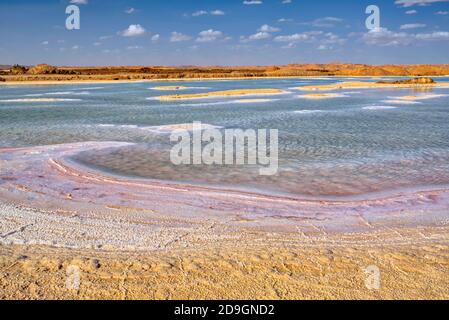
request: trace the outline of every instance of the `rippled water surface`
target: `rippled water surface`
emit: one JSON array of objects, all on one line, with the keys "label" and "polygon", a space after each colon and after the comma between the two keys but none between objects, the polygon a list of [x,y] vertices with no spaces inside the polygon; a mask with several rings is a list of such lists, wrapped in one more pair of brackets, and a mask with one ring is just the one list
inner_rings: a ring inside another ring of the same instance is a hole
[{"label": "rippled water surface", "polygon": [[[56,144],[86,141],[123,141],[137,143],[125,148],[79,154],[74,160],[83,164],[121,175],[261,191],[265,192],[318,197],[351,196],[409,188],[442,186],[449,183],[449,89],[436,89],[419,93],[409,89],[381,89],[343,90],[338,97],[320,100],[305,99],[299,96],[305,93],[295,90],[297,86],[330,83],[354,79],[288,79],[233,81],[212,81],[172,83],[145,83],[27,87],[0,87],[0,147],[9,147]],[[188,123],[198,121],[223,128],[260,129],[278,129],[280,141],[280,167],[278,176],[259,176],[258,167],[244,166],[173,166],[169,158],[170,142],[168,133],[158,130],[157,126]],[[178,93],[197,93],[209,91],[244,88],[279,88],[287,91],[283,95],[258,97],[256,102],[242,104],[241,98],[214,98],[187,101],[161,102],[152,98],[174,92],[151,90],[158,85],[183,85],[191,88]],[[408,95],[434,95],[429,99],[400,103],[398,97]],[[449,81],[448,77],[437,81]],[[39,102],[33,99],[46,99]]]}]

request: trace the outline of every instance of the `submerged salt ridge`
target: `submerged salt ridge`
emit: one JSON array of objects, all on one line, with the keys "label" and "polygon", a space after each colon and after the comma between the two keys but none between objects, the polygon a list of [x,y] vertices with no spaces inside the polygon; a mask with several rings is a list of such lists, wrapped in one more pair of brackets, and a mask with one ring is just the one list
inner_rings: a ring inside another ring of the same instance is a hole
[{"label": "submerged salt ridge", "polygon": [[43,102],[68,102],[81,101],[81,99],[57,98],[20,98],[16,99],[10,99],[0,100],[0,103],[24,103]]},{"label": "submerged salt ridge", "polygon": [[[86,165],[128,176],[239,188],[278,193],[310,195],[314,197],[329,196],[347,196],[426,186],[439,186],[449,184],[449,89],[440,88],[421,92],[410,89],[375,89],[337,92],[338,96],[317,96],[311,99],[300,98],[304,93],[291,89],[306,85],[330,84],[350,79],[274,79],[235,81],[211,81],[171,83],[153,83],[154,87],[183,87],[182,94],[194,94],[199,92],[271,88],[290,93],[271,97],[216,97],[203,101],[179,101],[161,102],[155,99],[161,94],[159,90],[148,90],[148,83],[97,85],[73,85],[69,86],[0,88],[0,147],[52,145],[88,141],[117,141],[135,143],[136,145],[79,154],[75,159]],[[188,129],[193,121],[201,121],[206,128],[279,129],[280,174],[266,179],[257,175],[258,168],[246,167],[172,166],[169,160],[170,143],[166,134],[178,128]],[[448,82],[444,77],[437,81]]]}]

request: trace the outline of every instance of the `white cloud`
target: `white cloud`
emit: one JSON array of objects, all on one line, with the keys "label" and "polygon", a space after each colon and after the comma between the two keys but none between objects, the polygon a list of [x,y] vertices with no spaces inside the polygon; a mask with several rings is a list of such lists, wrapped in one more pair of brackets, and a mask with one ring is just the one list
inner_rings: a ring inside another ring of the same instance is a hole
[{"label": "white cloud", "polygon": [[403,30],[407,30],[411,29],[422,28],[426,27],[426,24],[416,23],[412,24],[405,24],[400,26],[400,29]]},{"label": "white cloud", "polygon": [[387,46],[407,46],[415,43],[418,41],[449,41],[449,32],[443,31],[428,33],[420,33],[416,34],[403,32],[394,32],[384,28],[378,28],[370,31],[362,36],[362,40],[368,45]]},{"label": "white cloud", "polygon": [[246,42],[264,40],[269,39],[271,38],[271,34],[267,32],[258,32],[256,33],[251,35],[247,37],[243,36],[240,37],[240,41],[242,42]]},{"label": "white cloud", "polygon": [[336,46],[340,46],[346,44],[346,39],[342,38],[336,34],[330,32],[326,32],[315,30],[301,33],[297,33],[289,35],[283,35],[275,37],[274,40],[276,42],[285,42],[289,44],[281,48],[286,49],[294,48],[299,42],[306,43],[314,43],[319,47],[316,49],[323,50],[331,50]]},{"label": "white cloud", "polygon": [[291,22],[294,20],[292,19],[285,18],[281,18],[277,21],[281,23],[286,22]]},{"label": "white cloud", "polygon": [[198,10],[200,11],[197,11],[193,13],[192,12],[192,16],[196,17],[206,15],[208,14],[208,12],[203,10]]},{"label": "white cloud", "polygon": [[434,14],[438,15],[448,15],[449,13],[448,11],[439,11]]},{"label": "white cloud", "polygon": [[249,40],[261,40],[266,39],[271,37],[271,35],[267,32],[259,32],[255,34],[249,36]]},{"label": "white cloud", "polygon": [[71,4],[82,5],[86,5],[88,4],[88,0],[71,0],[70,2]]},{"label": "white cloud", "polygon": [[409,10],[405,12],[406,14],[411,15],[418,13],[417,12],[417,10]]},{"label": "white cloud", "polygon": [[365,43],[369,45],[388,46],[408,45],[412,43],[413,40],[410,35],[404,32],[394,32],[389,30],[385,28],[380,28],[371,30],[363,35],[362,39]]},{"label": "white cloud", "polygon": [[225,12],[217,9],[217,10],[210,11],[202,10],[197,11],[193,13],[192,14],[193,17],[197,17],[207,15],[220,16],[224,16],[225,14]]},{"label": "white cloud", "polygon": [[158,34],[156,34],[152,36],[151,39],[153,42],[156,42],[160,40],[160,35]]},{"label": "white cloud", "polygon": [[260,0],[246,0],[242,2],[244,3],[242,4],[247,5],[261,5],[263,2]]},{"label": "white cloud", "polygon": [[[329,33],[324,34],[324,38],[319,41],[323,44],[332,45],[343,45],[346,41],[346,39],[344,39],[337,35],[331,32],[327,32]],[[331,48],[333,47],[328,47]]]},{"label": "white cloud", "polygon": [[288,43],[288,44],[281,47],[283,49],[291,49],[296,47],[296,43],[292,42],[290,43]]},{"label": "white cloud", "polygon": [[142,47],[140,46],[137,45],[133,46],[129,46],[128,45],[127,50],[133,50],[142,49]]},{"label": "white cloud", "polygon": [[243,36],[239,37],[241,42],[246,42],[262,40],[271,38],[271,33],[273,33],[281,31],[281,29],[270,26],[267,24],[263,24],[258,30],[257,28],[257,33],[251,35],[247,37]]},{"label": "white cloud", "polygon": [[130,14],[132,14],[136,12],[137,10],[136,9],[131,7],[132,8],[130,8],[126,10],[125,9],[125,13]]},{"label": "white cloud", "polygon": [[41,44],[46,46],[47,45],[49,44],[49,41],[44,41],[42,42],[41,43]]},{"label": "white cloud", "polygon": [[225,12],[221,10],[214,10],[209,13],[212,15],[217,16],[221,16],[225,15]]},{"label": "white cloud", "polygon": [[135,24],[137,25],[131,25],[125,30],[121,32],[119,32],[119,34],[125,37],[135,37],[142,36],[146,34],[146,30],[139,24]]},{"label": "white cloud", "polygon": [[283,0],[282,3],[283,4],[291,4],[292,2],[292,0]]},{"label": "white cloud", "polygon": [[223,33],[220,31],[209,29],[210,30],[205,30],[200,32],[198,37],[196,40],[196,42],[212,42],[220,39],[223,37]]},{"label": "white cloud", "polygon": [[75,45],[70,49],[74,50],[78,50],[80,47],[77,45]]},{"label": "white cloud", "polygon": [[243,36],[240,37],[240,41],[243,42],[247,42],[254,41],[263,40],[271,38],[271,34],[267,32],[258,32],[256,33],[251,35],[247,37]]},{"label": "white cloud", "polygon": [[317,43],[319,50],[323,50],[324,48],[327,50],[333,49],[336,45],[337,46],[343,45],[347,40],[331,32],[326,33],[322,31],[307,31],[309,32],[297,33],[289,35],[283,35],[275,37],[273,41],[280,42],[285,42],[289,44],[281,48],[287,49],[295,47],[297,43],[302,42],[313,43]]},{"label": "white cloud", "polygon": [[403,7],[411,7],[416,5],[421,6],[426,6],[434,3],[443,2],[448,2],[449,0],[396,0],[395,3],[396,4]]},{"label": "white cloud", "polygon": [[267,24],[263,25],[257,30],[260,32],[272,33],[282,31],[278,28],[270,26]]},{"label": "white cloud", "polygon": [[417,34],[415,35],[416,39],[420,40],[433,41],[448,41],[449,39],[449,32],[444,31],[438,31],[440,32],[424,33]]},{"label": "white cloud", "polygon": [[191,40],[191,37],[187,35],[185,35],[181,33],[175,31],[171,33],[170,42],[178,42],[187,41]]},{"label": "white cloud", "polygon": [[311,36],[305,33],[296,33],[296,34],[280,36],[275,37],[274,40],[274,41],[281,42],[298,42],[310,40]]},{"label": "white cloud", "polygon": [[309,25],[315,27],[322,27],[329,28],[334,27],[339,24],[343,22],[343,19],[338,18],[334,17],[322,17],[324,18],[319,18],[314,20],[314,21],[304,23],[302,24]]}]

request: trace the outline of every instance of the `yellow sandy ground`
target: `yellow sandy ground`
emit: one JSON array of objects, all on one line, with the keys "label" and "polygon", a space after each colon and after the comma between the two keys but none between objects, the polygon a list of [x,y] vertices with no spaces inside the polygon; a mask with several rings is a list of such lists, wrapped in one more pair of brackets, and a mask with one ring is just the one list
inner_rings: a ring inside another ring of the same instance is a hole
[{"label": "yellow sandy ground", "polygon": [[413,84],[388,84],[384,83],[364,82],[343,82],[337,83],[332,84],[322,85],[302,86],[297,88],[298,90],[305,91],[326,91],[342,89],[358,89],[381,88],[421,88],[428,87],[426,88],[443,87],[449,87],[449,83],[441,83],[443,82],[438,83],[421,85]]},{"label": "yellow sandy ground", "polygon": [[[164,252],[133,253],[59,249],[41,246],[0,246],[0,299],[208,299],[445,299],[449,299],[449,248],[448,244],[420,243],[404,245],[368,244],[359,245],[315,244],[297,246],[279,245],[270,245],[251,247],[240,246]],[[367,287],[366,267],[375,266],[380,270],[380,289]],[[80,269],[80,289],[66,288],[67,271],[70,266]]]},{"label": "yellow sandy ground", "polygon": [[270,95],[281,94],[284,92],[279,89],[237,89],[235,90],[231,90],[210,92],[193,94],[184,94],[168,95],[159,97],[159,100],[164,101],[182,100],[199,99],[211,97],[231,97],[235,96],[258,95]]},{"label": "yellow sandy ground", "polygon": [[305,94],[300,96],[300,97],[310,99],[320,99],[337,98],[343,96],[338,94],[332,93],[320,93],[318,94]]},{"label": "yellow sandy ground", "polygon": [[426,95],[412,96],[407,96],[397,97],[396,99],[408,101],[412,101],[423,100],[436,98],[444,96],[445,95],[441,95],[430,94]]}]

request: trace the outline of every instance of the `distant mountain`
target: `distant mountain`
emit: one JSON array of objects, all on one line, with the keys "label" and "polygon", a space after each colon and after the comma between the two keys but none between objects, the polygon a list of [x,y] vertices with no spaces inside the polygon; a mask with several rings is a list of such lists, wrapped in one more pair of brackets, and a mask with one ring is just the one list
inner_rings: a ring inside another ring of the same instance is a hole
[{"label": "distant mountain", "polygon": [[0,70],[8,70],[13,66],[10,65],[0,65]]}]

